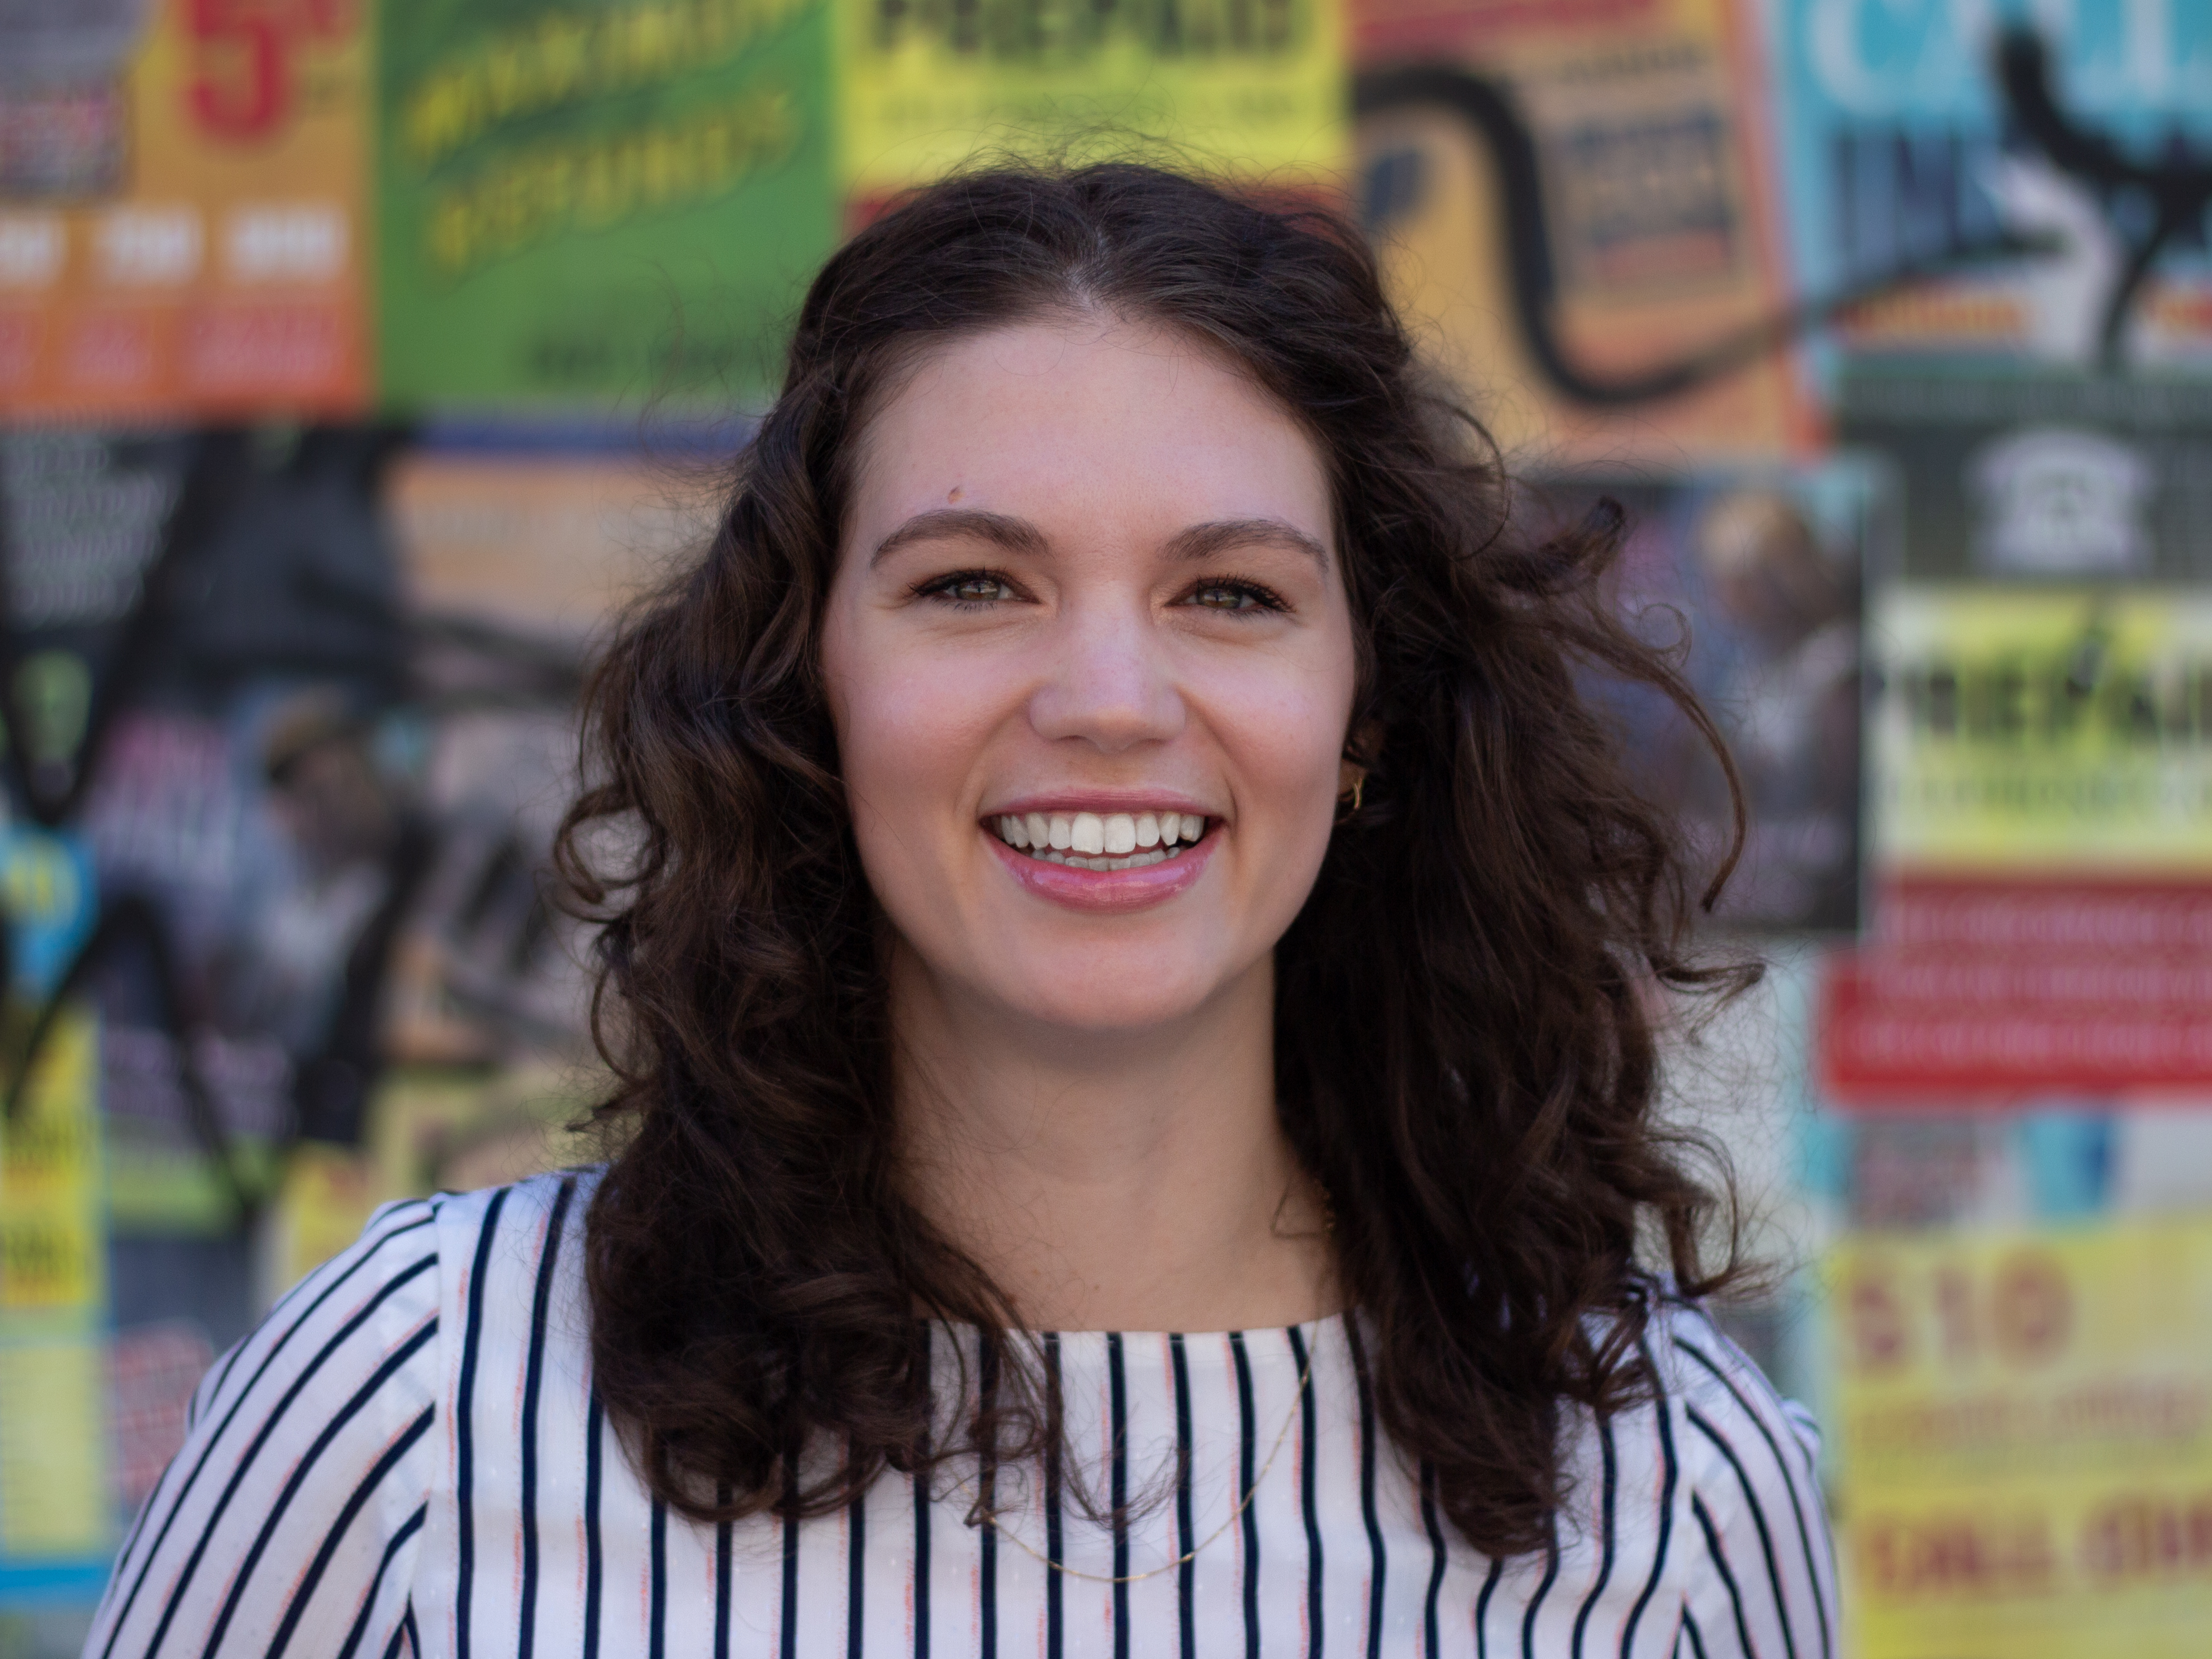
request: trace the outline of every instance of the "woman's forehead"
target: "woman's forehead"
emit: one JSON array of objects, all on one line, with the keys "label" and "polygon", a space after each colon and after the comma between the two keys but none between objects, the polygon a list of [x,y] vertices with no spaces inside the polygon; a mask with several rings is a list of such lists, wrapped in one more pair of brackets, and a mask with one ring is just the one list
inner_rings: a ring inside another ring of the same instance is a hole
[{"label": "woman's forehead", "polygon": [[1139,499],[1191,520],[1266,515],[1287,520],[1325,544],[1332,531],[1328,473],[1316,444],[1289,410],[1218,350],[1160,325],[1084,313],[1038,319],[956,340],[931,350],[902,375],[864,431],[848,521],[854,538],[871,543],[909,515],[953,503],[1042,520],[1106,510],[1125,513]]}]

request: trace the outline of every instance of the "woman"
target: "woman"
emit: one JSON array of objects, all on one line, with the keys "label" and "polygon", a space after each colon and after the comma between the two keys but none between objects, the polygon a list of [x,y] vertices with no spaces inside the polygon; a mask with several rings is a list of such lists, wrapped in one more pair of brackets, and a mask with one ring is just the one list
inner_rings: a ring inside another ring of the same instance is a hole
[{"label": "woman", "polygon": [[1718,981],[1685,958],[1680,871],[1576,688],[1583,661],[1681,689],[1593,597],[1616,525],[1528,544],[1476,429],[1427,392],[1367,252],[1334,220],[1270,213],[1168,173],[1117,167],[979,173],[926,190],[836,254],[808,295],[781,397],[746,453],[713,547],[617,641],[590,696],[592,787],[568,818],[567,868],[603,916],[602,1032],[620,1077],[606,1168],[389,1208],[210,1376],[190,1438],[125,1550],[89,1651],[98,1654],[1447,1654],[1826,1656],[1836,1602],[1807,1428],[1670,1282],[1637,1266],[1650,1238],[1684,1295],[1717,1287],[1698,1254],[1712,1203],[1656,1123],[1655,1008]]}]

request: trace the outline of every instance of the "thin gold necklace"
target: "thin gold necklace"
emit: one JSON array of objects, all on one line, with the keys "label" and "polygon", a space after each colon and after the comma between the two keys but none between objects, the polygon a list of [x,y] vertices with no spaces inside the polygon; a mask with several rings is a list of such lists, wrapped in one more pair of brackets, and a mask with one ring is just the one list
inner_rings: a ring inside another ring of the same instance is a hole
[{"label": "thin gold necklace", "polygon": [[[1220,1525],[1188,1552],[1162,1565],[1139,1573],[1117,1576],[1091,1573],[1069,1566],[1041,1552],[1000,1523],[995,1513],[986,1510],[981,1519],[1003,1538],[1050,1570],[1066,1577],[1098,1583],[1122,1584],[1137,1583],[1185,1565],[1234,1526],[1255,1499],[1283,1447],[1301,1407],[1305,1403],[1319,1347],[1318,1336],[1301,1372],[1297,1393],[1266,1461],[1238,1503]],[[969,1489],[964,1480],[957,1483],[962,1489]]]}]

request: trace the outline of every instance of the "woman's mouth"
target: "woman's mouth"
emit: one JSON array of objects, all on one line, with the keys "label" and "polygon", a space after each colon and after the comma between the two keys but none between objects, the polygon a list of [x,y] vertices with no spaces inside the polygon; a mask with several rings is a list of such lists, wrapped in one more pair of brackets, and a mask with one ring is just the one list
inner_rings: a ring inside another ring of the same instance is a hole
[{"label": "woman's mouth", "polygon": [[1210,822],[1201,815],[1170,811],[1133,812],[1058,812],[994,816],[984,823],[1003,843],[1041,862],[1101,872],[1140,869],[1176,859],[1206,834]]}]

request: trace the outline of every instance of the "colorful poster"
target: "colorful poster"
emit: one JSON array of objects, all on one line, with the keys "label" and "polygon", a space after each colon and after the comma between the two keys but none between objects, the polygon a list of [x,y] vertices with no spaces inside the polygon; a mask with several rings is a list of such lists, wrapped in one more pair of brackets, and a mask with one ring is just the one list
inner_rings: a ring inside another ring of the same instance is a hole
[{"label": "colorful poster", "polygon": [[386,496],[412,606],[423,616],[499,627],[574,646],[594,632],[676,558],[705,546],[727,476],[720,464],[688,481],[676,465],[656,465],[635,453],[599,451],[423,447],[401,457],[392,469]]},{"label": "colorful poster", "polygon": [[86,0],[86,3],[8,8],[0,17],[0,406],[15,414],[141,417],[349,410],[368,398],[363,204],[366,176],[367,8],[357,0],[269,0],[249,5],[181,0]]},{"label": "colorful poster", "polygon": [[1869,611],[1882,676],[1872,725],[1875,856],[1885,868],[1923,873],[2129,876],[2212,883],[2212,587],[1897,584],[1875,595]]},{"label": "colorful poster", "polygon": [[835,234],[828,15],[824,0],[617,0],[595,6],[550,0],[387,0],[380,11],[378,159],[381,388],[398,406],[754,400],[772,383],[787,314]]},{"label": "colorful poster", "polygon": [[1287,195],[1338,187],[1346,155],[1343,17],[1337,0],[1196,0],[1196,3],[1055,8],[1004,0],[974,6],[908,4],[908,0],[837,0],[837,40],[842,184],[855,216],[866,218],[887,195],[992,152],[1157,155],[1257,180]]},{"label": "colorful poster", "polygon": [[[1843,463],[1702,475],[1664,486],[1633,478],[1597,483],[1585,478],[1536,495],[1561,522],[1579,520],[1601,495],[1616,500],[1628,514],[1628,534],[1614,574],[1613,604],[1653,645],[1680,648],[1680,668],[1720,728],[1737,770],[1747,813],[1741,857],[1715,910],[1730,926],[1785,931],[1851,931],[1859,922],[1863,574],[1893,531],[1894,507],[1879,472]],[[1734,806],[1718,757],[1678,708],[1654,689],[1607,688],[1641,788],[1682,826],[1702,880],[1717,870],[1735,839]]]},{"label": "colorful poster", "polygon": [[2212,1224],[2194,1218],[2058,1231],[1851,1237],[1830,1253],[1823,1273],[1837,1370],[1831,1434],[1852,1630],[1858,1659],[2080,1659],[2123,1652],[2133,1659],[2177,1659],[2201,1654],[2212,1619]]},{"label": "colorful poster", "polygon": [[1907,502],[1897,574],[1870,599],[1869,830],[1875,907],[1869,945],[1832,961],[1823,988],[1820,1060],[1824,1082],[1846,1103],[1930,1108],[2142,1094],[2200,1096],[2212,1087],[2212,384],[2056,374],[1950,374],[1857,368],[1843,378],[1843,434],[1893,457]]},{"label": "colorful poster", "polygon": [[[1807,293],[1819,297],[1883,289],[1841,319],[1840,343],[1852,354],[2212,367],[2212,258],[2208,258],[2203,216],[2212,197],[2212,12],[2197,0],[2081,0],[2058,6],[2023,0],[1778,0],[1773,10],[1774,104],[1794,252]],[[2154,196],[2174,203],[2171,213],[2146,210]],[[1884,288],[1911,270],[1925,279]]]},{"label": "colorful poster", "polygon": [[2212,1091],[2212,589],[1900,584],[1876,595],[1869,614],[1880,686],[1871,715],[1872,842],[1881,875],[1872,942],[1832,962],[1825,986],[1821,1056],[1826,1083],[1843,1100],[2018,1100],[2063,1092]]},{"label": "colorful poster", "polygon": [[4,1593],[9,1569],[25,1561],[94,1555],[110,1541],[102,1327],[106,1304],[106,1250],[98,1115],[97,1020],[79,1009],[64,1011],[33,1066],[15,1115],[0,1132],[0,1593]]},{"label": "colorful poster", "polygon": [[1778,225],[1772,221],[1753,0],[1601,0],[1553,6],[1489,0],[1364,0],[1353,9],[1363,207],[1397,295],[1505,447],[1537,459],[1675,466],[1809,453],[1819,434],[1775,325],[1793,301]]}]

